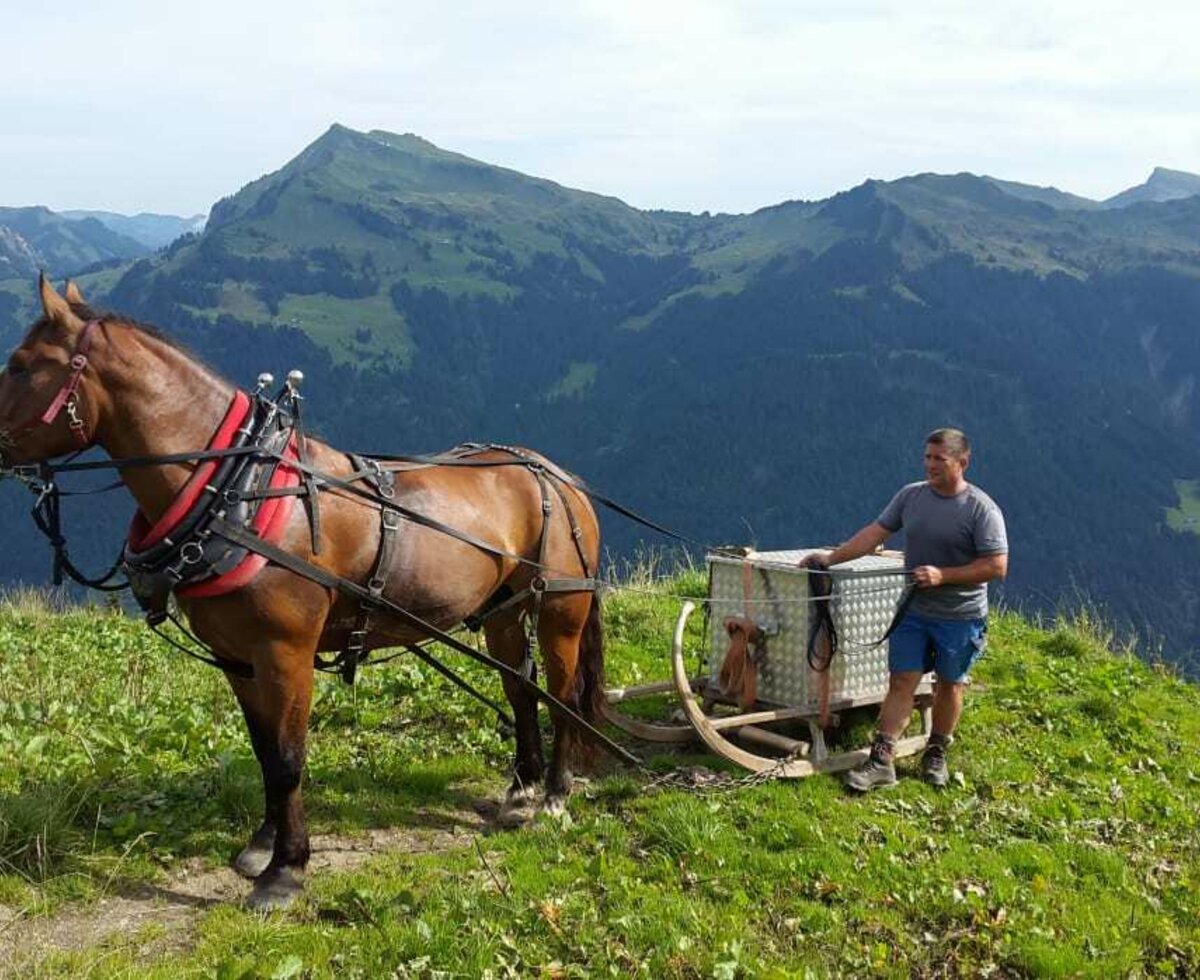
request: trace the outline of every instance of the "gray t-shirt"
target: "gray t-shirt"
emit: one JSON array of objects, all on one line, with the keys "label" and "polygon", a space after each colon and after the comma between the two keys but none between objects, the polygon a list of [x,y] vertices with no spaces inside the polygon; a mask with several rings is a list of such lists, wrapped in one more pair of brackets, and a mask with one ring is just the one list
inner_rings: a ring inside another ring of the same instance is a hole
[{"label": "gray t-shirt", "polygon": [[[970,484],[957,495],[947,497],[937,493],[926,481],[905,485],[892,499],[876,521],[890,532],[905,531],[905,565],[910,569],[925,565],[952,567],[965,565],[980,557],[1007,554],[1008,548],[1004,518],[998,506],[985,492]],[[964,620],[982,618],[987,615],[987,585],[945,585],[916,591],[909,609],[919,614],[941,619]]]}]

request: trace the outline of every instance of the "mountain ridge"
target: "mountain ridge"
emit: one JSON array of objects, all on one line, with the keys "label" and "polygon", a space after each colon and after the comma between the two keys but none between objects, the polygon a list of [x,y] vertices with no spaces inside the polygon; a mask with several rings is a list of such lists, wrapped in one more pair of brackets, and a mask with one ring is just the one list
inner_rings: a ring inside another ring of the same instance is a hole
[{"label": "mountain ridge", "polygon": [[1200,176],[1188,172],[1169,169],[1161,166],[1154,168],[1149,178],[1142,184],[1125,190],[1105,200],[1102,205],[1107,208],[1121,207],[1148,201],[1158,203],[1182,199],[1200,194]]},{"label": "mountain ridge", "polygon": [[205,215],[197,214],[187,217],[149,212],[141,212],[131,215],[101,210],[82,210],[76,209],[59,212],[63,217],[74,220],[93,218],[113,231],[139,242],[152,251],[165,247],[182,235],[203,232],[206,219]]},{"label": "mountain ridge", "polygon": [[68,219],[43,206],[0,207],[0,279],[34,276],[41,268],[50,268],[64,274],[77,272],[95,263],[139,258],[149,254],[150,249],[134,239],[113,230],[92,216],[76,220]]}]

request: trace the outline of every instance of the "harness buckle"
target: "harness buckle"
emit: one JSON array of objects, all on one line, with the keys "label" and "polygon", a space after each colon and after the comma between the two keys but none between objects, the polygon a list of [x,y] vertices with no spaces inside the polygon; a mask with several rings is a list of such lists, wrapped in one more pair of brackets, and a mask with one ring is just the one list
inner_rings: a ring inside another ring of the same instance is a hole
[{"label": "harness buckle", "polygon": [[530,582],[529,588],[532,593],[539,594],[544,593],[547,588],[547,580],[541,575],[535,575]]},{"label": "harness buckle", "polygon": [[[40,507],[47,498],[54,494],[57,488],[52,479],[43,479],[40,473],[36,475],[25,475],[17,474],[19,478],[37,494],[37,499],[35,503],[35,509]],[[25,467],[26,470],[36,469],[33,467]]]},{"label": "harness buckle", "polygon": [[68,417],[68,425],[71,430],[83,430],[85,424],[78,414],[76,401],[74,395],[65,403],[65,410]]},{"label": "harness buckle", "polygon": [[346,651],[353,656],[356,661],[360,660],[365,647],[365,640],[367,633],[367,629],[358,629],[351,631],[348,635],[346,645]]},{"label": "harness buckle", "polygon": [[364,461],[368,469],[373,475],[379,495],[386,499],[391,499],[395,496],[394,477],[390,472],[384,470],[380,462],[373,458],[366,458]]},{"label": "harness buckle", "polygon": [[75,371],[81,371],[85,369],[88,363],[87,356],[80,354],[76,354],[72,356],[70,363],[71,368]]},{"label": "harness buckle", "polygon": [[204,554],[202,545],[195,541],[188,541],[183,544],[180,550],[180,560],[181,564],[186,565],[196,564],[203,560]]}]

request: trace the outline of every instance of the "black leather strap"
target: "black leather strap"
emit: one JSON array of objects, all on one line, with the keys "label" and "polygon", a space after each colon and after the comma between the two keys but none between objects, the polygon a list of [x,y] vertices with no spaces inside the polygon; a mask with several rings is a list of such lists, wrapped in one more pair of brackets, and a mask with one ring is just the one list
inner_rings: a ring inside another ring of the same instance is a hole
[{"label": "black leather strap", "polygon": [[249,531],[218,518],[213,521],[212,530],[228,540],[264,556],[277,565],[318,584],[374,605],[402,622],[452,649],[513,679],[529,693],[559,712],[614,756],[631,765],[641,766],[640,760],[583,718],[573,709],[526,677],[523,672],[473,648],[383,596],[375,597],[364,587],[335,575],[260,539]]}]

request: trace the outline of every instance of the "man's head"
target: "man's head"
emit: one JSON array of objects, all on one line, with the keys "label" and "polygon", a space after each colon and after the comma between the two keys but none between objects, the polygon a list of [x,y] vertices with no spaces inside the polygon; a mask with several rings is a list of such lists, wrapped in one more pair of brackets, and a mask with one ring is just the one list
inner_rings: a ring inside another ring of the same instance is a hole
[{"label": "man's head", "polygon": [[928,481],[937,490],[944,493],[957,493],[965,483],[964,474],[970,460],[970,445],[965,433],[955,428],[939,428],[930,433],[925,439],[924,463]]}]

